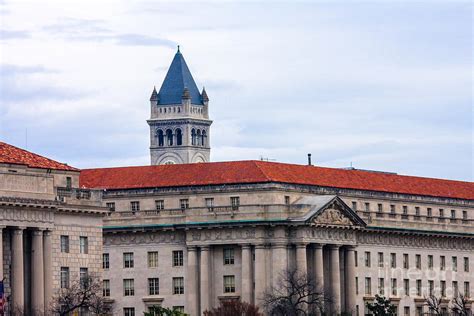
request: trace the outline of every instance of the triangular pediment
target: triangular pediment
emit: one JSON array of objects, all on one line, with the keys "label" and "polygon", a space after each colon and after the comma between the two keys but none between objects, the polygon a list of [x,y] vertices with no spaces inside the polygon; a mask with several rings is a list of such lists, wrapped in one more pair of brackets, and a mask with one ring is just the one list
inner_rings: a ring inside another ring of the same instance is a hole
[{"label": "triangular pediment", "polygon": [[365,227],[366,223],[346,204],[338,196],[332,195],[324,195],[322,196],[306,197],[297,202],[303,205],[309,205],[310,207],[309,211],[302,217],[290,219],[293,221],[302,221],[309,224],[335,226],[358,226]]}]

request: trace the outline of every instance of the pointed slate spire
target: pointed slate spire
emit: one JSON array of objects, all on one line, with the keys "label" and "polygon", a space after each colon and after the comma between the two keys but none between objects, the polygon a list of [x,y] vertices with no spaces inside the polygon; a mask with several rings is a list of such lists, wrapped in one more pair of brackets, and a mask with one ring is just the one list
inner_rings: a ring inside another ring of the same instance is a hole
[{"label": "pointed slate spire", "polygon": [[156,90],[156,87],[154,87],[154,88],[151,95],[150,100],[151,101],[158,101],[159,97],[158,98],[158,94]]},{"label": "pointed slate spire", "polygon": [[201,96],[189,69],[178,47],[178,50],[175,55],[159,92],[160,104],[180,104],[184,89],[188,89],[192,104],[202,104]]},{"label": "pointed slate spire", "polygon": [[207,93],[205,89],[205,88],[204,86],[201,94],[201,97],[203,102],[208,102],[209,100]]}]

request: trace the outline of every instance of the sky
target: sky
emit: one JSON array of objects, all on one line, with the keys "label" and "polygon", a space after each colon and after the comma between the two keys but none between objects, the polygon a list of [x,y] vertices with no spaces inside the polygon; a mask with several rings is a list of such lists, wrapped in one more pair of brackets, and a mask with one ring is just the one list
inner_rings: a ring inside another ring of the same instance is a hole
[{"label": "sky", "polygon": [[79,168],[149,165],[149,128],[146,122],[150,114],[149,98],[154,85],[160,87],[178,44],[199,88],[205,87],[210,99],[212,161],[244,160],[265,158],[273,161],[306,164],[307,153],[312,153],[314,164],[336,168],[352,166],[357,168],[395,172],[402,174],[473,181],[473,4],[469,1],[240,1],[137,1],[119,0],[45,1],[0,0],[0,140],[18,146]]}]

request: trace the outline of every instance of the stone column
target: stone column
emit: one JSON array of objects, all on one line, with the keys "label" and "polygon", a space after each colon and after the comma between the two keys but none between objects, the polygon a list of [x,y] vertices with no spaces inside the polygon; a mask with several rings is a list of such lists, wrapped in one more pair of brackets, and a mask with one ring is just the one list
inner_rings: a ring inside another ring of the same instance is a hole
[{"label": "stone column", "polygon": [[287,272],[288,262],[288,249],[286,243],[279,243],[273,245],[272,250],[272,268],[273,266],[272,274],[272,286],[277,288],[279,284],[278,283],[281,278]]},{"label": "stone column", "polygon": [[44,286],[44,306],[47,315],[48,313],[49,305],[52,298],[53,293],[52,286],[53,288],[52,265],[52,258],[53,254],[52,245],[52,236],[51,238],[52,232],[49,230],[45,230],[43,236],[43,252]]},{"label": "stone column", "polygon": [[346,302],[345,311],[349,313],[355,313],[356,305],[356,300],[355,267],[355,246],[347,246],[346,250],[345,261],[345,298]]},{"label": "stone column", "polygon": [[4,278],[3,271],[4,273],[3,266],[3,228],[4,230],[5,226],[0,226],[0,280],[3,280]]},{"label": "stone column", "polygon": [[340,275],[339,252],[339,245],[329,245],[330,253],[330,276],[331,284],[330,291],[330,298],[332,301],[332,313],[335,314],[341,312],[341,300],[340,279]]},{"label": "stone column", "polygon": [[306,247],[307,243],[300,243],[296,245],[296,268],[298,273],[307,277],[307,264]]},{"label": "stone column", "polygon": [[43,230],[33,230],[32,233],[32,244],[31,267],[32,280],[31,301],[32,313],[44,312],[44,275],[43,240]]},{"label": "stone column", "polygon": [[242,291],[242,302],[253,303],[253,289],[252,268],[253,264],[251,248],[250,244],[242,245]]},{"label": "stone column", "polygon": [[202,246],[201,249],[200,274],[201,272],[200,283],[200,292],[201,298],[200,296],[201,302],[200,308],[201,310],[201,315],[205,311],[210,309],[210,289],[209,285],[211,284],[210,279],[210,275],[209,271],[210,267],[210,246]]},{"label": "stone column", "polygon": [[255,275],[254,273],[255,279],[255,304],[262,308],[262,301],[266,288],[266,272],[265,268],[266,266],[265,262],[266,260],[265,256],[266,252],[265,245],[261,244],[255,246]]},{"label": "stone column", "polygon": [[[315,284],[317,288],[317,292],[319,293],[323,293],[323,295],[326,295],[325,291],[324,282],[324,278],[323,249],[323,245],[321,244],[315,244],[314,247],[314,264],[313,262],[314,270]],[[321,311],[318,309],[319,310],[315,310],[316,315],[321,315]],[[324,301],[320,303],[324,305]],[[323,308],[324,310],[324,306],[320,306]]]},{"label": "stone column", "polygon": [[187,308],[186,312],[191,315],[198,315],[199,296],[198,293],[198,265],[197,250],[195,246],[187,247],[187,270],[186,291],[185,289],[186,296],[186,300]]},{"label": "stone column", "polygon": [[13,311],[24,311],[24,274],[23,241],[23,228],[14,228],[12,231],[12,297],[12,302],[11,307]]}]

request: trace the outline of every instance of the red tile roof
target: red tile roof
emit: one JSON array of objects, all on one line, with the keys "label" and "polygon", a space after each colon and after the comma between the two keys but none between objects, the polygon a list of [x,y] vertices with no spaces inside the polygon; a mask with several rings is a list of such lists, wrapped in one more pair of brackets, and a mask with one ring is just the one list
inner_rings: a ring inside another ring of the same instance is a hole
[{"label": "red tile roof", "polygon": [[398,193],[474,200],[474,183],[458,181],[417,177],[357,170],[349,170],[311,166],[258,161],[235,161],[194,164],[186,164],[151,166],[90,169],[81,170],[80,186],[89,188],[122,189],[163,187],[257,183],[264,183],[275,182],[363,190]]},{"label": "red tile roof", "polygon": [[0,163],[8,164],[25,165],[32,168],[49,169],[59,170],[74,171],[79,171],[79,169],[74,168],[67,165],[36,154],[2,142],[0,142]]}]

